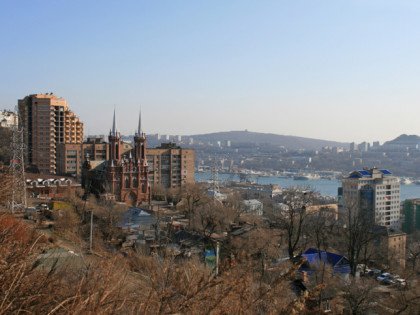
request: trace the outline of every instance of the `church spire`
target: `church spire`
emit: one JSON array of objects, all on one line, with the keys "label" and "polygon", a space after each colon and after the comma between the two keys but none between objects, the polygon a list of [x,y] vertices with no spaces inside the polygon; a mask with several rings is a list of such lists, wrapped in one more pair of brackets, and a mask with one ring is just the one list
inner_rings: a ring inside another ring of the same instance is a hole
[{"label": "church spire", "polygon": [[116,128],[116,119],[115,110],[115,106],[114,108],[113,123],[112,131],[112,135],[115,136],[116,136],[116,131],[117,133]]},{"label": "church spire", "polygon": [[139,137],[141,136],[141,108],[139,114],[138,128],[137,132]]}]

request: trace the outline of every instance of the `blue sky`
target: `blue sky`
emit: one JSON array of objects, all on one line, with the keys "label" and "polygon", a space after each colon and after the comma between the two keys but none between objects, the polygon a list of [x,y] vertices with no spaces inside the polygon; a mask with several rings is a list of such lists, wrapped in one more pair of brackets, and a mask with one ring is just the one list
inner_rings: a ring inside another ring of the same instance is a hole
[{"label": "blue sky", "polygon": [[107,133],[111,126],[113,107],[117,109],[117,124],[123,134],[134,133],[140,106],[143,114],[143,128],[147,133],[176,134],[184,135],[231,130],[247,130],[341,141],[387,141],[403,133],[419,135],[420,99],[420,1],[339,1],[333,0],[277,1],[183,1],[179,0],[157,1],[96,1],[62,0],[12,1],[0,0],[0,108],[13,108],[19,99],[28,94],[50,92],[67,99],[71,108],[85,123],[85,134]]}]

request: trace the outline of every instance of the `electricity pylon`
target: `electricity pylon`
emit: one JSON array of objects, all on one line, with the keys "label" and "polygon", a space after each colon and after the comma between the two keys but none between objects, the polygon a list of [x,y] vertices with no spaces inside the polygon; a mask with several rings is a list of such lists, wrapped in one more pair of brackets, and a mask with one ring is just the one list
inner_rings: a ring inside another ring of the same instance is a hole
[{"label": "electricity pylon", "polygon": [[214,158],[214,162],[212,170],[210,182],[211,184],[211,188],[213,192],[213,199],[216,203],[216,201],[221,202],[220,197],[219,179],[218,174],[217,164],[216,155]]},{"label": "electricity pylon", "polygon": [[[14,214],[16,210],[25,210],[27,206],[26,190],[26,186],[24,172],[24,153],[23,132],[23,127],[19,118],[18,121],[19,123],[12,126],[11,149],[10,171],[11,181],[11,190],[9,200],[9,207]],[[17,115],[18,111],[16,110]]]}]

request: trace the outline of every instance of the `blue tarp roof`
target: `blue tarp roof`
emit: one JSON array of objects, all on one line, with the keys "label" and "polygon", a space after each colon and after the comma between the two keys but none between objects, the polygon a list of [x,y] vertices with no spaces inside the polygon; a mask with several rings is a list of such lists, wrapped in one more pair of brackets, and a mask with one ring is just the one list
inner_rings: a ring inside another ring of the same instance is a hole
[{"label": "blue tarp roof", "polygon": [[[321,251],[321,261],[330,265],[334,269],[334,273],[338,273],[345,274],[350,273],[350,267],[346,258],[342,255],[324,251]],[[318,250],[313,248],[309,248],[305,253],[300,255],[308,260],[299,269],[299,271],[312,271],[311,265],[315,265],[319,263],[319,255]]]},{"label": "blue tarp roof", "polygon": [[384,169],[383,170],[379,170],[385,175],[389,175],[393,174],[389,171]]},{"label": "blue tarp roof", "polygon": [[[350,173],[349,178],[356,178],[367,177],[371,177],[371,172],[367,170],[360,170],[356,171],[352,171],[354,172]],[[389,171],[385,169],[380,169],[382,170],[378,170],[384,175],[391,175],[393,174]]]}]

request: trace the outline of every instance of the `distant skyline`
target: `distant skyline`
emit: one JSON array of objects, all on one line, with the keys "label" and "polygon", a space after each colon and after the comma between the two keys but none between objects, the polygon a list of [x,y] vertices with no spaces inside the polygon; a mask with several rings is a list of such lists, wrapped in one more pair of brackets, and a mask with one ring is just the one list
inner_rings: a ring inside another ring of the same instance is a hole
[{"label": "distant skyline", "polygon": [[70,107],[85,124],[85,134],[107,134],[111,128],[114,105],[117,113],[117,125],[122,135],[133,134],[137,126],[138,114],[141,107],[143,130],[148,133],[187,135],[236,130],[245,130],[345,142],[378,141],[382,143],[403,134],[420,134],[420,18],[420,2],[399,0],[321,1],[249,1],[245,0],[219,1],[138,1],[22,0],[18,1],[0,1],[0,108],[13,109],[19,99],[30,94],[51,92],[66,99]]}]

